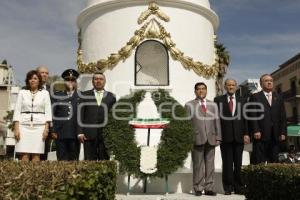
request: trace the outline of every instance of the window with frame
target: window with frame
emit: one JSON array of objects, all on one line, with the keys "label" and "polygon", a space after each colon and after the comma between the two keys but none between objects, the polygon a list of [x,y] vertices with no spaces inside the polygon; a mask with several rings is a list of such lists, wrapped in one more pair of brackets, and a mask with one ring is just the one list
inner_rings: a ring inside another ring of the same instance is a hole
[{"label": "window with frame", "polygon": [[140,86],[169,86],[169,58],[168,51],[164,44],[158,41],[154,40],[148,40],[138,45],[135,56],[135,85]]},{"label": "window with frame", "polygon": [[290,85],[291,93],[294,95],[296,95],[296,79],[297,81],[296,77],[294,77],[290,79]]},{"label": "window with frame", "polygon": [[280,88],[282,88],[282,84],[280,84],[276,86],[276,91],[279,95],[280,94],[282,93],[282,89]]}]

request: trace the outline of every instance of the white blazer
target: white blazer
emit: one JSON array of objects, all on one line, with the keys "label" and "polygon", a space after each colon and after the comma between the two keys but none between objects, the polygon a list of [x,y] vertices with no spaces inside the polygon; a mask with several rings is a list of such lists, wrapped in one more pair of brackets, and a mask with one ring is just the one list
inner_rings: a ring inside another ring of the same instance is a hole
[{"label": "white blazer", "polygon": [[52,113],[50,97],[49,92],[46,90],[38,90],[32,102],[32,95],[30,91],[30,90],[21,89],[19,92],[16,103],[14,112],[13,121],[17,121],[21,124],[27,124],[31,123],[31,119],[33,124],[44,124],[48,122],[52,121]]}]

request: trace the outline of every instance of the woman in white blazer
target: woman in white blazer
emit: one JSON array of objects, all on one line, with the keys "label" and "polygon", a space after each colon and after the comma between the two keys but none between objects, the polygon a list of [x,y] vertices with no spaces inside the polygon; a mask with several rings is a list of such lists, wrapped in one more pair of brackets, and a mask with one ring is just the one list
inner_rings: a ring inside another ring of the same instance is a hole
[{"label": "woman in white blazer", "polygon": [[20,154],[20,159],[23,161],[29,161],[31,156],[32,161],[40,161],[40,154],[44,154],[45,144],[45,140],[48,134],[49,123],[52,119],[51,105],[50,96],[47,90],[42,90],[42,79],[38,72],[34,70],[27,72],[25,83],[26,81],[26,87],[19,92],[17,100],[15,107],[13,119],[14,123],[14,128],[15,138],[17,142],[15,148],[16,153]]}]

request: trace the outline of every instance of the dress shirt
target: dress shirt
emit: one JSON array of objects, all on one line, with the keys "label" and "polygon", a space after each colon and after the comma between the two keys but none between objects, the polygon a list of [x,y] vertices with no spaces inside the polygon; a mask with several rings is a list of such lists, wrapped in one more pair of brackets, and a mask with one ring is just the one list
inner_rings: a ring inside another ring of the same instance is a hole
[{"label": "dress shirt", "polygon": [[98,90],[94,89],[95,97],[97,101],[98,106],[101,105],[102,97],[103,99],[104,90]]},{"label": "dress shirt", "polygon": [[[268,92],[270,93],[264,91],[264,94],[266,98],[270,105],[272,104],[272,92]],[[269,99],[270,97],[270,101]]]}]

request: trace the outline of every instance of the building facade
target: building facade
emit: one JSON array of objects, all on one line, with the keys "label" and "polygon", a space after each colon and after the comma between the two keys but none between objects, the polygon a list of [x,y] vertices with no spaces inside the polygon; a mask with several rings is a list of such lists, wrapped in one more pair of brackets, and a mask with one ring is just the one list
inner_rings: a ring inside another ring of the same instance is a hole
[{"label": "building facade", "polygon": [[6,145],[14,145],[15,142],[13,134],[8,128],[8,124],[4,118],[7,116],[7,112],[13,110],[19,90],[19,88],[16,84],[14,77],[13,68],[8,64],[6,60],[4,60],[0,65],[0,97],[1,101],[0,108],[0,155],[2,155],[6,153]]},{"label": "building facade", "polygon": [[272,75],[274,79],[274,87],[276,91],[282,95],[285,101],[285,108],[286,108],[288,124],[300,124],[300,53],[295,56],[291,58],[284,63],[279,66],[279,69],[272,73]]},{"label": "building facade", "polygon": [[277,92],[283,96],[285,103],[285,107],[287,115],[287,120],[288,128],[287,126],[288,140],[288,145],[295,145],[297,151],[300,151],[300,137],[299,139],[300,133],[300,53],[299,53],[279,66],[279,69],[273,72],[272,74],[274,81],[274,87]]},{"label": "building facade", "polygon": [[237,95],[240,97],[247,98],[249,98],[251,94],[258,92],[261,90],[261,85],[260,87],[259,79],[248,79],[239,84],[237,91]]}]

